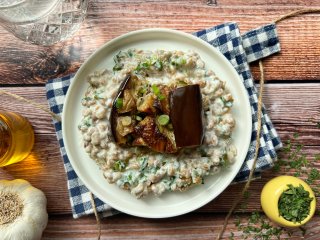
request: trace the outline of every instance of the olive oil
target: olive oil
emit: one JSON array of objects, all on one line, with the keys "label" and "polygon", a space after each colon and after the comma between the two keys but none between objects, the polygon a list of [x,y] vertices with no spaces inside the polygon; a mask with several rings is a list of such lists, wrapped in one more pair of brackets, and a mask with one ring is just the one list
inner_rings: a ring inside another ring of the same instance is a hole
[{"label": "olive oil", "polygon": [[0,167],[4,166],[21,161],[28,156],[33,146],[34,142],[34,134],[33,129],[31,125],[27,119],[15,113],[2,111],[0,109]]}]

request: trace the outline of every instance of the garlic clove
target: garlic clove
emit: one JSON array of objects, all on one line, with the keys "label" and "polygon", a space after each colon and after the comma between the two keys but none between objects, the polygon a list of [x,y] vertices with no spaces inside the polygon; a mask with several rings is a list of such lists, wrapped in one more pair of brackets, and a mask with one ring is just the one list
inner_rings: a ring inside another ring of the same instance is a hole
[{"label": "garlic clove", "polygon": [[29,221],[26,216],[22,216],[22,217],[16,219],[12,224],[14,226],[13,229],[11,225],[11,230],[7,232],[7,238],[3,238],[5,239],[12,240],[40,240],[42,235],[42,231],[39,231],[38,227],[34,224],[32,222],[29,218]]},{"label": "garlic clove", "polygon": [[6,180],[2,180],[1,183],[0,187],[1,185],[0,191],[3,190],[3,191],[5,190],[11,192],[15,192],[19,194],[20,193],[30,186],[30,183],[22,179],[17,179],[15,180],[10,181]]},{"label": "garlic clove", "polygon": [[[45,228],[47,224],[48,220],[48,215],[46,212],[42,211],[37,211],[34,209],[41,208],[46,208],[46,203],[41,203],[40,199],[39,201],[35,200],[35,202],[32,202],[32,200],[28,200],[24,201],[24,210],[22,215],[25,216],[29,216],[24,220],[29,221],[30,221],[33,223],[37,226],[38,226],[39,230],[43,231]],[[38,202],[38,204],[35,203]]]},{"label": "garlic clove", "polygon": [[48,216],[47,212],[39,211],[34,210],[37,209],[46,209],[47,203],[44,193],[38,189],[37,189],[33,187],[31,189],[30,187],[25,190],[21,196],[24,206],[23,216],[29,216],[30,219],[37,225],[42,232],[45,228],[47,224],[48,220]]},{"label": "garlic clove", "polygon": [[24,203],[29,206],[36,208],[37,206],[42,205],[46,206],[47,202],[45,198],[45,196],[43,192],[37,189],[28,187],[30,188],[25,190],[21,196],[20,196]]},{"label": "garlic clove", "polygon": [[47,202],[45,195],[42,191],[34,187],[28,182],[21,179],[10,181],[0,180],[0,196],[2,201],[0,203],[3,210],[8,209],[2,212],[0,208],[0,220],[4,223],[0,225],[0,236],[1,240],[41,240],[42,233],[46,226],[48,221],[48,215],[46,210]]}]

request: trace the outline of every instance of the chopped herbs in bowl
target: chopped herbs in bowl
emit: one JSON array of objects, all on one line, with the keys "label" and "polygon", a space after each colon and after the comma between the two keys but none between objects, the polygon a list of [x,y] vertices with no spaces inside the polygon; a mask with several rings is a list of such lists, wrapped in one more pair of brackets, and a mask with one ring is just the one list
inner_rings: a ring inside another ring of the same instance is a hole
[{"label": "chopped herbs in bowl", "polygon": [[312,199],[314,198],[310,197],[310,193],[304,189],[304,188],[300,183],[298,187],[294,187],[292,184],[288,184],[288,189],[284,191],[281,195],[279,199],[278,205],[279,215],[286,219],[287,220],[296,223],[296,222],[300,223],[306,218],[307,218],[310,212],[311,205],[309,204],[314,200]]},{"label": "chopped herbs in bowl", "polygon": [[311,219],[315,212],[316,208],[316,201],[315,196],[312,190],[309,185],[302,180],[298,178],[291,176],[279,176],[269,181],[264,187],[261,194],[261,205],[263,210],[268,217],[273,221],[278,224],[282,226],[289,227],[298,227],[305,224]]}]

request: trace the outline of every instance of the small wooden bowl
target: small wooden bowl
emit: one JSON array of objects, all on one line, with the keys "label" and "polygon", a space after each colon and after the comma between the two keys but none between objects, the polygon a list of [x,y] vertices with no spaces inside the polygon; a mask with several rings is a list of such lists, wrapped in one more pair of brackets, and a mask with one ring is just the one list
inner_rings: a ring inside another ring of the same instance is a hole
[{"label": "small wooden bowl", "polygon": [[[267,183],[263,188],[261,195],[261,205],[263,210],[268,217],[274,222],[282,226],[287,227],[298,227],[303,225],[307,223],[313,216],[315,212],[316,208],[316,199],[314,193],[308,184],[302,180],[298,178],[291,176],[280,176],[275,178],[274,178]],[[310,204],[310,212],[308,216],[300,223],[294,223],[285,219],[279,215],[278,204],[279,199],[281,195],[284,191],[288,189],[288,184],[292,184],[294,187],[298,187],[300,183],[304,188],[304,189],[310,193],[309,197],[310,195],[313,199]]]}]

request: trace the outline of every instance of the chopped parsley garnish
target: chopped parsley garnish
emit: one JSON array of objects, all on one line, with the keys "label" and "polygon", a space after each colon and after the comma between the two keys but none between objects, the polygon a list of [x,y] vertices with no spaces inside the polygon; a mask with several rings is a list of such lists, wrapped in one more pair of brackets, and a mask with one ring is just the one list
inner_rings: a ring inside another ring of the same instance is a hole
[{"label": "chopped parsley garnish", "polygon": [[172,59],[171,60],[171,65],[178,67],[179,67],[186,64],[187,62],[185,58],[180,57],[176,57]]},{"label": "chopped parsley garnish", "polygon": [[208,153],[202,148],[201,147],[199,148],[198,149],[199,152],[201,157],[208,157]]},{"label": "chopped parsley garnish", "polygon": [[152,90],[156,96],[157,95],[160,94],[160,90],[156,85],[152,85]]},{"label": "chopped parsley garnish", "polygon": [[221,97],[220,98],[223,103],[225,107],[230,108],[233,106],[233,101],[227,101],[223,96]]},{"label": "chopped parsley garnish", "polygon": [[94,91],[94,99],[96,100],[103,99],[102,95],[101,97],[102,92],[100,91]]},{"label": "chopped parsley garnish", "polygon": [[301,183],[298,187],[294,187],[292,184],[288,184],[288,189],[283,192],[280,197],[279,200],[278,204],[279,214],[281,216],[287,220],[295,223],[297,222],[301,223],[309,214],[310,210],[310,203],[311,203],[313,199],[309,196],[309,192],[305,190]]},{"label": "chopped parsley garnish", "polygon": [[320,180],[320,173],[318,169],[314,168],[312,168],[308,176],[308,179],[305,181],[309,184],[313,184],[315,182],[313,181]]},{"label": "chopped parsley garnish", "polygon": [[82,101],[91,101],[92,99],[93,98],[87,96],[83,98],[82,97]]},{"label": "chopped parsley garnish", "polygon": [[[271,223],[269,221],[266,217],[262,215],[258,212],[253,212],[248,219],[246,219],[243,223],[238,215],[236,218],[234,222],[235,225],[239,231],[242,231],[241,235],[241,239],[254,239],[258,240],[286,239],[288,240],[288,238],[282,235],[287,235],[291,236],[290,232],[284,231],[287,230],[281,227],[278,227]],[[234,234],[233,235],[231,231],[231,237],[228,239],[233,239],[232,237]]]},{"label": "chopped parsley garnish", "polygon": [[113,66],[113,71],[118,71],[122,69],[124,65],[121,63],[115,63],[114,68]]},{"label": "chopped parsley garnish", "polygon": [[134,55],[132,48],[131,50],[130,48],[127,52],[129,57],[133,57]]},{"label": "chopped parsley garnish", "polygon": [[145,169],[148,165],[148,157],[147,157],[143,156],[145,157],[140,157],[138,160],[140,164],[140,172],[144,171]]},{"label": "chopped parsley garnish", "polygon": [[121,70],[124,66],[124,64],[120,61],[124,58],[128,56],[129,55],[125,52],[120,51],[113,59],[115,64],[113,68],[113,71],[117,71]]},{"label": "chopped parsley garnish", "polygon": [[115,162],[113,168],[114,171],[121,172],[126,168],[126,164],[122,161],[119,160]]},{"label": "chopped parsley garnish", "polygon": [[149,69],[151,65],[149,61],[145,61],[147,62],[143,62],[138,65],[140,68],[141,69]]},{"label": "chopped parsley garnish", "polygon": [[123,183],[126,184],[132,185],[134,182],[134,180],[131,172],[129,173],[127,174],[129,175],[124,175],[123,178]]},{"label": "chopped parsley garnish", "polygon": [[82,122],[83,125],[87,127],[90,127],[92,124],[92,118],[91,118],[88,116],[84,118]]},{"label": "chopped parsley garnish", "polygon": [[115,104],[117,109],[121,109],[123,106],[123,98],[117,98]]},{"label": "chopped parsley garnish", "polygon": [[220,165],[223,167],[228,167],[229,165],[228,157],[227,153],[226,153],[222,154],[222,155],[219,160],[220,160]]},{"label": "chopped parsley garnish", "polygon": [[143,61],[139,63],[135,69],[135,72],[138,73],[143,70],[151,70],[149,69],[153,66],[156,70],[161,71],[163,70],[163,64],[161,60],[157,59],[148,58]]},{"label": "chopped parsley garnish", "polygon": [[158,71],[162,71],[163,67],[163,65],[162,61],[158,60],[156,60],[153,65]]},{"label": "chopped parsley garnish", "polygon": [[158,116],[157,120],[160,125],[163,126],[167,125],[169,123],[170,119],[168,115],[164,114],[159,116]]},{"label": "chopped parsley garnish", "polygon": [[145,86],[140,88],[139,87],[138,93],[141,97],[142,96],[147,92],[147,87]]},{"label": "chopped parsley garnish", "polygon": [[157,96],[160,101],[164,100],[165,98],[165,96],[161,94],[160,94]]},{"label": "chopped parsley garnish", "polygon": [[134,71],[137,75],[138,73],[139,75],[140,71],[144,70],[148,70],[150,68],[151,64],[152,63],[148,60],[147,60],[143,62],[140,62],[137,66]]},{"label": "chopped parsley garnish", "polygon": [[151,88],[153,92],[157,97],[160,101],[165,99],[165,96],[161,94],[161,92],[159,88],[154,83],[151,87]]},{"label": "chopped parsley garnish", "polygon": [[320,154],[318,153],[314,154],[314,160],[310,160],[313,158],[307,156],[307,154],[303,153],[305,151],[302,144],[298,143],[299,137],[300,137],[298,133],[294,133],[291,140],[286,140],[286,144],[282,150],[282,154],[280,156],[279,160],[275,162],[275,166],[274,168],[276,172],[283,171],[294,171],[293,176],[297,177],[301,177],[305,179],[307,183],[311,185],[312,190],[316,193],[320,193],[320,188],[318,182],[316,182],[320,180],[320,171],[316,168],[316,164],[320,159]]}]

